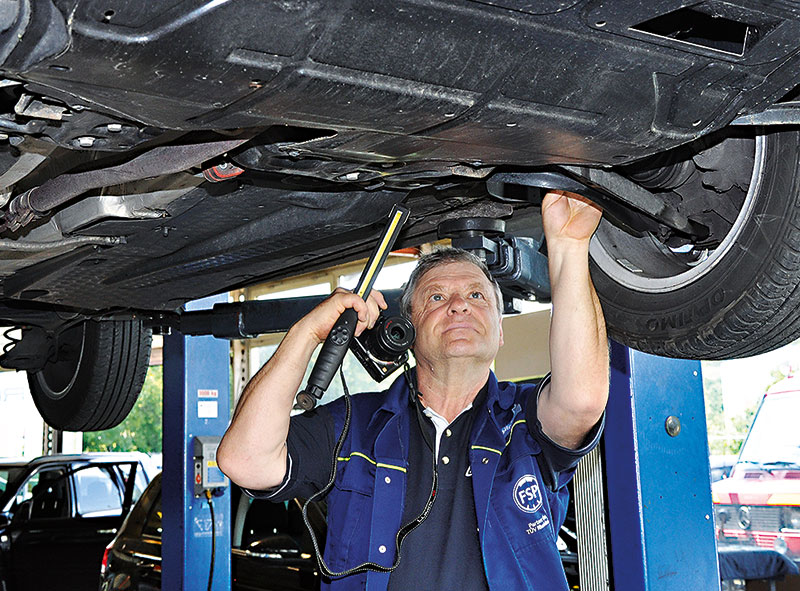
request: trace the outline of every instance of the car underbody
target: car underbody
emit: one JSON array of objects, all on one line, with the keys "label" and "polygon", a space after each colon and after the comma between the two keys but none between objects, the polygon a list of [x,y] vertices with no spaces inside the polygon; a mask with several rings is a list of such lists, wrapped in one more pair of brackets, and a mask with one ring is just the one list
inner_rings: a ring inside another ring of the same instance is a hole
[{"label": "car underbody", "polygon": [[[800,101],[800,5],[793,2],[610,2],[571,0],[415,1],[178,1],[10,0],[0,6],[0,286],[0,318],[7,327],[24,329],[0,358],[2,365],[29,371],[34,383],[53,366],[59,386],[46,389],[53,402],[73,388],[88,338],[122,342],[119,358],[145,355],[150,328],[190,300],[255,283],[278,279],[367,255],[392,205],[402,202],[412,213],[397,246],[414,246],[437,239],[440,222],[462,218],[503,218],[510,234],[541,235],[539,204],[546,189],[574,190],[601,204],[606,215],[592,246],[592,273],[614,338],[643,350],[677,357],[720,358],[751,355],[785,344],[800,332],[794,293],[800,284],[800,239],[797,224]],[[143,373],[132,370],[131,389]],[[108,426],[106,419],[79,425]],[[70,429],[79,424],[50,418]]]}]

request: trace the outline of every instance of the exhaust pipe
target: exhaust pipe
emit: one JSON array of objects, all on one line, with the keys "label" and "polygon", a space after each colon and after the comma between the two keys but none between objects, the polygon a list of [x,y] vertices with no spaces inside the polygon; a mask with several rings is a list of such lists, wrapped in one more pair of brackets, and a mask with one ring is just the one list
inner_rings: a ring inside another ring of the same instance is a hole
[{"label": "exhaust pipe", "polygon": [[12,199],[5,214],[0,230],[16,231],[61,205],[90,190],[158,176],[180,172],[223,154],[247,142],[250,138],[174,146],[160,146],[142,154],[125,163],[116,166],[95,170],[58,176]]}]

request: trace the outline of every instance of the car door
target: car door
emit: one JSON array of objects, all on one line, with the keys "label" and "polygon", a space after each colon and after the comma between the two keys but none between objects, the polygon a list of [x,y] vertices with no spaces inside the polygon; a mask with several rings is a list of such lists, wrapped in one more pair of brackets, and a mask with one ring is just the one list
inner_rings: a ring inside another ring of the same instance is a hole
[{"label": "car door", "polygon": [[[320,587],[312,545],[302,520],[300,503],[295,499],[277,504],[264,500],[245,500],[237,504],[237,518],[242,518],[238,513],[245,511],[241,536],[235,536],[232,552],[233,591],[283,591],[312,590]],[[318,538],[324,540],[324,532],[317,531]],[[312,513],[319,510],[312,507]]]},{"label": "car door", "polygon": [[[69,566],[69,558],[58,550],[68,544],[70,537],[70,515],[72,511],[67,467],[44,467],[30,475],[20,487],[12,509],[13,517],[6,531],[7,538],[5,563],[7,568],[9,591],[31,590],[36,591],[52,588],[55,580],[68,580],[61,575]],[[41,568],[46,563],[47,569]]]},{"label": "car door", "polygon": [[69,469],[63,466],[56,468],[39,470],[30,477],[23,486],[24,491],[31,490],[31,498],[24,500],[11,523],[9,551],[13,585],[11,591],[33,591],[53,589],[56,584],[62,589],[96,589],[103,549],[116,532],[130,507],[135,480],[135,465],[129,469],[129,479],[124,480],[116,463],[88,464]]},{"label": "car door", "polygon": [[[79,467],[71,474],[75,501],[74,519],[71,527],[73,535],[70,550],[64,550],[74,556],[69,567],[76,581],[89,582],[96,588],[104,548],[117,532],[125,516],[130,510],[136,483],[135,475],[138,467],[136,463],[110,463]],[[122,467],[128,472],[128,478],[123,477]]]}]

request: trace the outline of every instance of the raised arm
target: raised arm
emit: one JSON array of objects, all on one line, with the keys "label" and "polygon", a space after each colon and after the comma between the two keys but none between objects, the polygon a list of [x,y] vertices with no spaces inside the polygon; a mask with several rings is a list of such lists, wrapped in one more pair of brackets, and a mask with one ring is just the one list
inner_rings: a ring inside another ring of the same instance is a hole
[{"label": "raised arm", "polygon": [[359,320],[356,330],[357,335],[376,322],[380,308],[387,308],[382,293],[373,290],[366,302],[354,294],[338,288],[332,295],[292,326],[273,356],[246,385],[239,400],[232,420],[217,451],[218,466],[231,480],[245,488],[261,490],[280,485],[285,475],[287,450],[286,445],[291,410],[305,372],[315,348],[324,341],[333,325],[345,309],[354,308],[358,312]]},{"label": "raised arm", "polygon": [[551,382],[542,392],[539,400],[538,415],[545,433],[558,444],[573,449],[579,447],[587,434],[601,416],[608,398],[609,382],[608,342],[602,310],[589,274],[588,261],[589,242],[603,214],[597,207],[575,194],[555,191],[546,194],[542,206],[543,220],[548,252],[553,307],[550,332]]}]

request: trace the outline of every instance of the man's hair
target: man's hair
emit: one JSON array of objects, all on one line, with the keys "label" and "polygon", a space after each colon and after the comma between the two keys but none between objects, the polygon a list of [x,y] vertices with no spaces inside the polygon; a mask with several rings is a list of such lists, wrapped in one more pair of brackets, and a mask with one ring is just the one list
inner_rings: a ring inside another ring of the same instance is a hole
[{"label": "man's hair", "polygon": [[401,312],[407,318],[411,319],[411,307],[413,295],[418,283],[427,272],[442,265],[463,262],[469,263],[480,269],[493,287],[498,313],[503,314],[503,300],[499,285],[491,275],[486,265],[480,258],[466,250],[448,247],[444,247],[423,256],[419,259],[416,265],[403,289],[400,301]]}]

